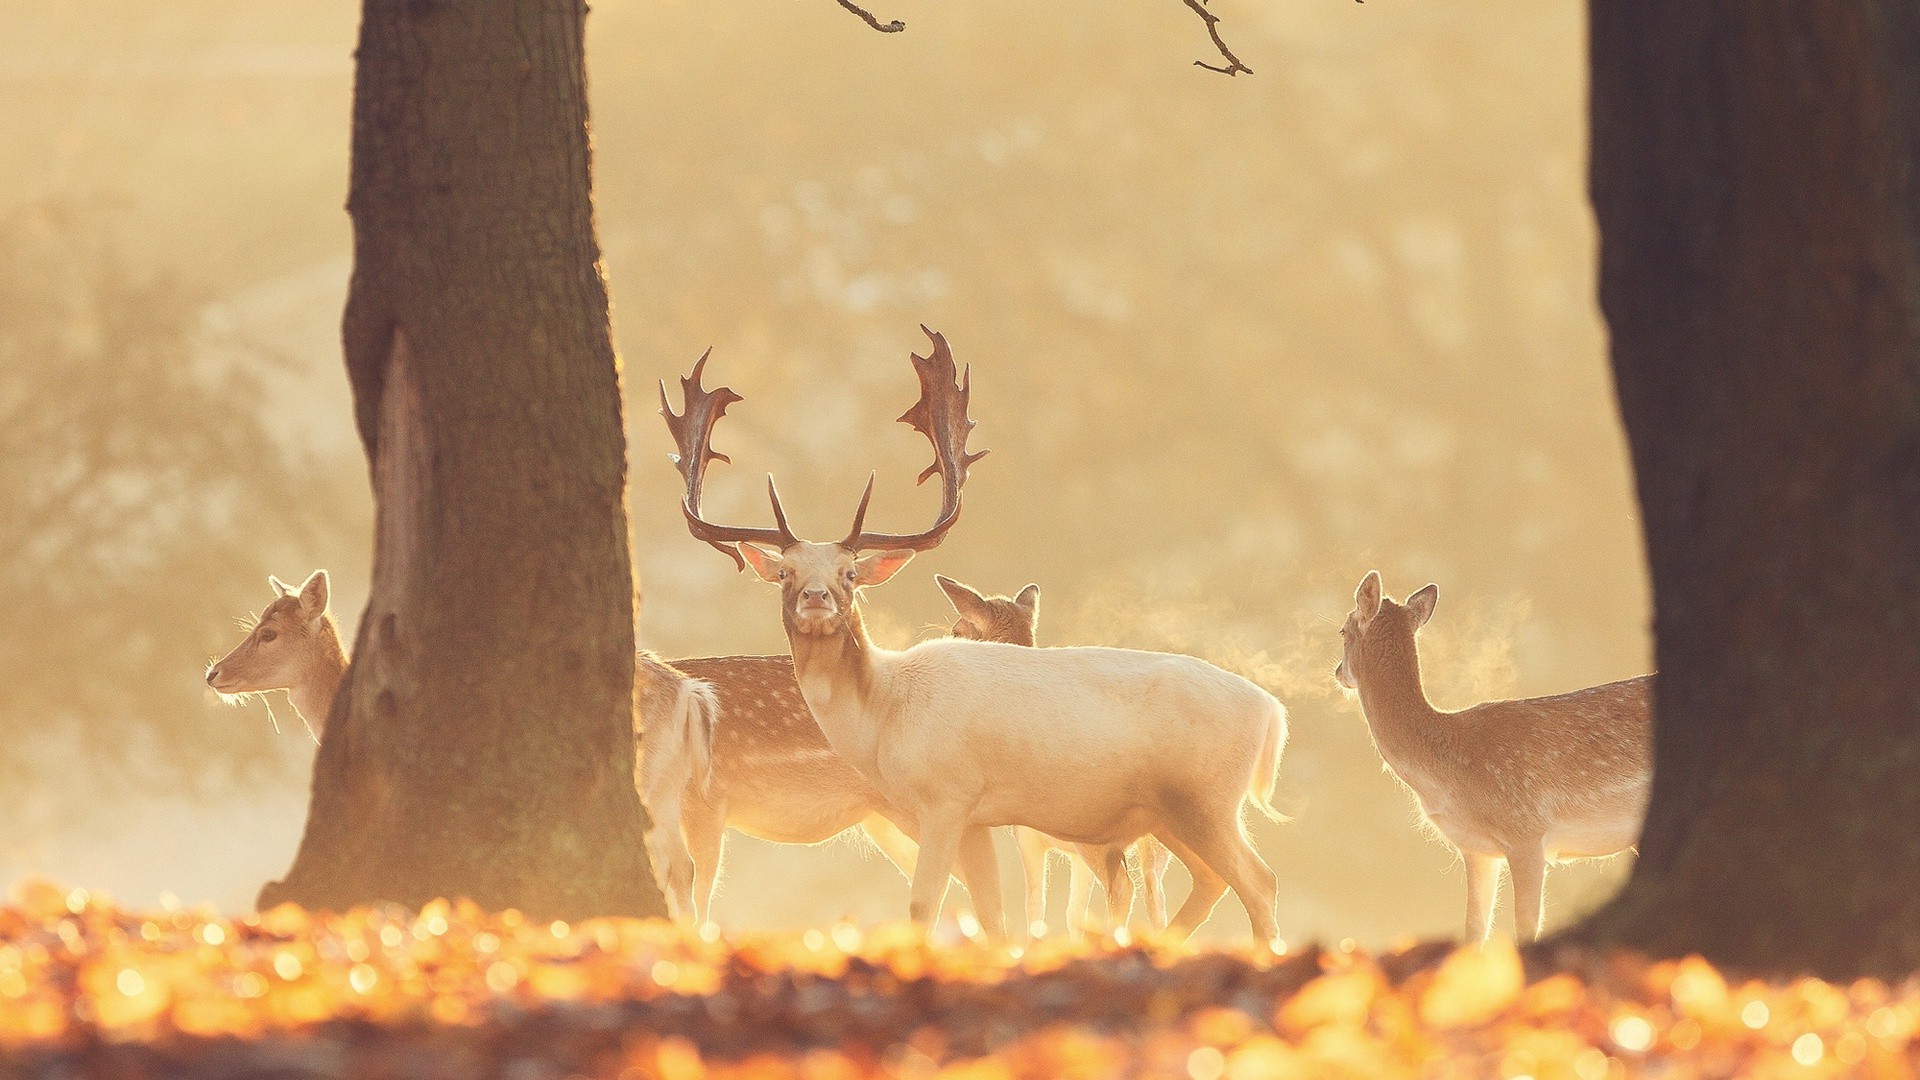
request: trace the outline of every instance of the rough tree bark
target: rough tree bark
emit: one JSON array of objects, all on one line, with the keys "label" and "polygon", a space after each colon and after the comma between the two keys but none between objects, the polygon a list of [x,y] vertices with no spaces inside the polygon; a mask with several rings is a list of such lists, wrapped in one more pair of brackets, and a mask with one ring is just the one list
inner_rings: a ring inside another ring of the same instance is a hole
[{"label": "rough tree bark", "polygon": [[1642,506],[1653,583],[1659,676],[1653,797],[1637,864],[1622,894],[1573,935],[1668,954],[1696,950],[1719,962],[1760,971],[1895,975],[1920,970],[1920,260],[1916,247],[1916,138],[1920,133],[1920,10],[1909,0],[1756,0],[1736,5],[1673,4],[1667,0],[1592,0],[1592,192],[1602,239],[1600,291]]},{"label": "rough tree bark", "polygon": [[368,453],[376,503],[375,560],[370,604],[359,628],[354,661],[318,754],[307,831],[288,877],[262,890],[262,907],[288,899],[316,908],[461,895],[492,909],[515,907],[546,918],[665,912],[641,845],[645,819],[632,782],[635,597],[629,562],[621,395],[593,217],[583,55],[584,5],[577,0],[509,0],[457,5],[436,0],[365,0],[357,58],[349,210],[355,227],[355,263],[343,333],[360,434]]}]

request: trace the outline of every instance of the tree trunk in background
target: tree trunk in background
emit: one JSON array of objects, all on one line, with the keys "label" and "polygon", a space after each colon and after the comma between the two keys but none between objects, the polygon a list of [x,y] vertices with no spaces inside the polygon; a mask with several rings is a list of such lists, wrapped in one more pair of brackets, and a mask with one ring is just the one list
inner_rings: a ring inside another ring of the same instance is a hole
[{"label": "tree trunk in background", "polygon": [[429,0],[365,0],[357,61],[350,202],[357,244],[343,335],[360,433],[369,455],[376,505],[375,572],[351,667],[318,753],[307,831],[289,877],[262,890],[261,906],[288,900],[316,908],[465,896],[493,910],[513,906],[545,918],[665,912],[641,845],[645,819],[633,785],[634,596],[625,508],[625,450],[620,391],[593,217],[583,57],[584,5],[576,0],[515,0],[457,5]]},{"label": "tree trunk in background", "polygon": [[1771,972],[1906,974],[1920,968],[1920,265],[1916,255],[1916,137],[1920,132],[1920,15],[1912,0],[1758,0],[1736,5],[1675,4],[1667,0],[1592,0],[1592,189],[1602,240],[1600,291],[1641,500],[1653,584],[1659,677],[1653,797],[1637,864],[1623,894],[1572,935],[1667,954],[1698,950],[1717,962]]}]

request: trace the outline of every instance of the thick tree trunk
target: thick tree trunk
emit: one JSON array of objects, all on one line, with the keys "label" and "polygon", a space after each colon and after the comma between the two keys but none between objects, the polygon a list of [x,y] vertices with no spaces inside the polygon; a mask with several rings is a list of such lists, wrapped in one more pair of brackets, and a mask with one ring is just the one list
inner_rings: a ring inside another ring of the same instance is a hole
[{"label": "thick tree trunk", "polygon": [[1600,290],[1641,499],[1654,591],[1659,676],[1653,797],[1638,860],[1625,891],[1574,935],[1669,954],[1696,950],[1721,963],[1774,972],[1906,974],[1920,968],[1920,259],[1916,255],[1916,137],[1920,135],[1920,10],[1909,0],[1757,0],[1735,5],[1676,4],[1668,0],[1593,0],[1591,17],[1593,146],[1591,183],[1602,239]]},{"label": "thick tree trunk", "polygon": [[462,895],[490,908],[516,907],[543,917],[663,913],[663,903],[645,860],[633,769],[634,596],[625,509],[625,452],[620,389],[593,220],[583,58],[584,5],[577,0],[512,0],[460,5],[432,0],[365,0],[357,59],[351,192],[356,261],[343,333],[359,428],[369,456],[377,511],[373,584],[347,682],[336,702],[317,761],[307,831],[289,877],[262,890],[262,906],[286,900],[320,908]]}]

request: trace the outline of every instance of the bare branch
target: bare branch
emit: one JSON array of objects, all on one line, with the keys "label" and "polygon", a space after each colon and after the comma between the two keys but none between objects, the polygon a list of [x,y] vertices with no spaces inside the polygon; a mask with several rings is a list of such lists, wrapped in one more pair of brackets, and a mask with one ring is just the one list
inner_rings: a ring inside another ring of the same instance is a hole
[{"label": "bare branch", "polygon": [[1198,60],[1194,62],[1195,66],[1227,75],[1231,77],[1243,72],[1251,74],[1252,70],[1241,62],[1224,42],[1217,28],[1219,19],[1205,7],[1206,0],[1185,0],[1186,5],[1202,19],[1215,47],[1227,62],[1225,66],[1217,65]]},{"label": "bare branch", "polygon": [[896,19],[883,24],[871,13],[850,0],[836,0],[844,9],[858,16],[875,30],[884,33],[890,33],[899,32],[905,29],[904,23]]}]

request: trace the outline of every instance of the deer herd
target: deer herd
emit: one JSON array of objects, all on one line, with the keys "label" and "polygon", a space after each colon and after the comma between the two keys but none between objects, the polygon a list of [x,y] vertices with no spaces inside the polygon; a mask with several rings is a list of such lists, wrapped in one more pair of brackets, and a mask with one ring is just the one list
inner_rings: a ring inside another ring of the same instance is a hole
[{"label": "deer herd", "polygon": [[[717,524],[702,511],[702,491],[716,425],[739,394],[701,386],[705,355],[681,381],[682,407],[676,414],[661,384],[662,413],[676,442],[689,532],[777,588],[790,655],[664,660],[643,651],[636,669],[636,786],[652,821],[644,842],[673,916],[709,921],[728,828],[777,843],[816,844],[858,827],[911,880],[910,918],[924,924],[938,917],[952,875],[965,884],[981,929],[998,938],[1007,932],[992,829],[1013,826],[1026,876],[1027,930],[1044,934],[1046,860],[1054,849],[1068,853],[1071,870],[1067,925],[1076,933],[1094,924],[1091,882],[1103,884],[1112,923],[1125,924],[1138,890],[1152,926],[1184,938],[1205,922],[1227,889],[1242,902],[1257,940],[1276,938],[1276,875],[1247,838],[1246,809],[1283,821],[1272,801],[1287,730],[1287,709],[1261,686],[1192,656],[1114,648],[1037,645],[1038,586],[1001,598],[935,575],[956,613],[950,634],[895,651],[874,643],[863,620],[864,591],[894,579],[918,553],[939,545],[959,519],[968,471],[986,452],[968,452],[970,372],[959,374],[945,338],[929,330],[930,356],[911,356],[922,396],[901,419],[930,440],[943,497],[935,523],[919,533],[869,531],[870,478],[845,538],[820,543],[795,536],[770,476],[771,527]],[[1415,636],[1434,613],[1438,588],[1430,584],[1396,603],[1369,571],[1344,622],[1336,682],[1356,695],[1383,763],[1414,796],[1425,822],[1461,855],[1467,874],[1466,939],[1486,940],[1503,862],[1513,883],[1516,936],[1528,941],[1540,934],[1545,867],[1561,859],[1612,855],[1636,844],[1651,779],[1651,676],[1548,697],[1490,702],[1452,713],[1431,706],[1422,687]],[[328,604],[328,575],[317,570],[297,588],[271,578],[275,598],[236,648],[207,669],[206,682],[225,696],[283,689],[317,741],[348,661]],[[1192,886],[1170,921],[1162,885],[1172,855],[1186,867]]]}]

